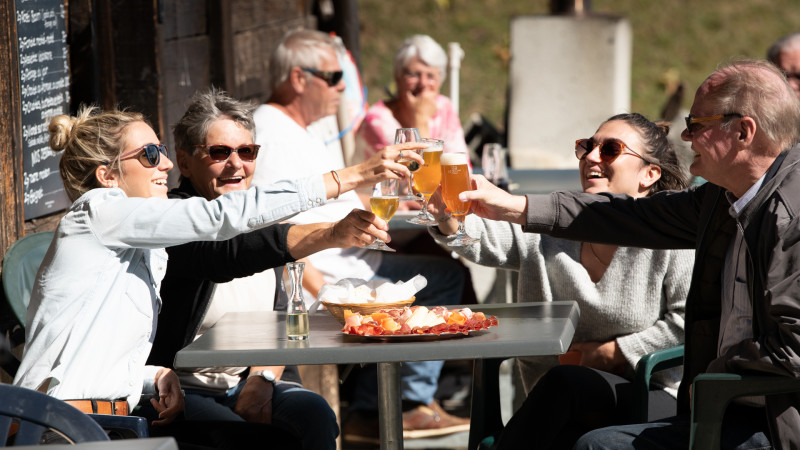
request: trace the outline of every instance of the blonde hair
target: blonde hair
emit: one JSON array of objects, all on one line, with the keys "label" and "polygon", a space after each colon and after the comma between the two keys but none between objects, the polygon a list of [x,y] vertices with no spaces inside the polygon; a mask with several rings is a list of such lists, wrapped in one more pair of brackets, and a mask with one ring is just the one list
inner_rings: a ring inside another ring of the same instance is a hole
[{"label": "blonde hair", "polygon": [[120,154],[125,145],[124,134],[127,127],[136,122],[147,123],[142,114],[115,110],[104,111],[92,106],[82,106],[76,116],[58,115],[51,120],[48,128],[50,135],[49,143],[52,150],[64,152],[60,161],[59,170],[67,195],[73,201],[90,190],[99,187],[95,175],[96,168],[101,165],[107,165],[113,170],[118,170]]}]

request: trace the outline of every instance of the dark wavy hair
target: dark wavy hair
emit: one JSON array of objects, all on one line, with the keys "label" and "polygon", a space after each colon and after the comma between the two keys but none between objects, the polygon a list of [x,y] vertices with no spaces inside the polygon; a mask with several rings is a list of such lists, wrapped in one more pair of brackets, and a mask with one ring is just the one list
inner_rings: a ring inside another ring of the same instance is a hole
[{"label": "dark wavy hair", "polygon": [[638,113],[623,113],[611,117],[603,123],[614,121],[622,121],[634,128],[639,134],[646,147],[644,163],[656,165],[661,168],[661,177],[651,187],[648,196],[663,190],[680,190],[685,188],[688,184],[687,176],[679,164],[677,154],[667,138],[670,127],[669,121],[652,122],[644,116]]}]

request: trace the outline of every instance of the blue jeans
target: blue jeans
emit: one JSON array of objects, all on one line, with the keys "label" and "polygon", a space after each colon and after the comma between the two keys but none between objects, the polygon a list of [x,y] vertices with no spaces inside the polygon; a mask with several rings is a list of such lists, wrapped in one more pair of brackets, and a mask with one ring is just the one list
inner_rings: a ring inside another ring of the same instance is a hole
[{"label": "blue jeans", "polygon": [[[272,424],[301,438],[303,447],[310,449],[335,449],[339,430],[336,416],[326,401],[320,395],[291,383],[278,382],[275,386],[272,403]],[[235,421],[244,422],[243,418],[233,412],[236,403],[246,380],[242,380],[238,385],[221,394],[212,394],[207,392],[189,389],[185,389],[185,420],[208,421]],[[269,442],[264,442],[264,447],[269,447]]]},{"label": "blue jeans", "polygon": [[[374,279],[385,279],[393,282],[409,280],[420,273],[427,278],[427,286],[417,293],[414,305],[423,305],[427,306],[460,304],[465,278],[462,266],[450,258],[416,255],[394,254],[384,254]],[[438,379],[443,366],[443,361],[404,362],[401,368],[401,394],[403,400],[426,405],[432,402],[438,387]],[[359,410],[377,410],[377,372],[374,366],[370,365],[358,372],[358,386],[355,391],[352,408]]]},{"label": "blue jeans", "polygon": [[[615,450],[626,449],[649,450],[675,450],[688,448],[690,439],[690,415],[687,413],[658,421],[642,424],[609,427],[592,431],[582,436],[574,446],[574,450],[597,450],[602,449]],[[721,448],[739,450],[768,449],[772,448],[768,439],[768,428],[764,409],[733,404],[728,407],[724,418],[721,437]]]}]

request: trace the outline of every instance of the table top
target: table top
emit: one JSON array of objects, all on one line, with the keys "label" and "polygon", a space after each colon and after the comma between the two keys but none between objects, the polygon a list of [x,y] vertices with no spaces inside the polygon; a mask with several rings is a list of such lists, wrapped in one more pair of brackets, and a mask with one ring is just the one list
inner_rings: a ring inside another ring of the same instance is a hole
[{"label": "table top", "polygon": [[371,363],[405,361],[465,359],[563,354],[567,350],[572,340],[579,316],[577,302],[555,302],[469,305],[471,309],[498,317],[499,325],[470,335],[423,341],[400,338],[389,342],[366,337],[345,335],[339,322],[326,311],[318,311],[310,314],[310,335],[307,341],[290,341],[286,339],[285,324],[285,312],[228,313],[198,339],[176,354],[175,366],[184,368],[218,366],[282,365]]},{"label": "table top", "polygon": [[76,444],[53,445],[21,446],[15,448],[19,449],[28,449],[43,448],[54,450],[60,449],[81,450],[178,450],[178,446],[174,438],[170,437],[127,439],[108,441],[89,442]]}]

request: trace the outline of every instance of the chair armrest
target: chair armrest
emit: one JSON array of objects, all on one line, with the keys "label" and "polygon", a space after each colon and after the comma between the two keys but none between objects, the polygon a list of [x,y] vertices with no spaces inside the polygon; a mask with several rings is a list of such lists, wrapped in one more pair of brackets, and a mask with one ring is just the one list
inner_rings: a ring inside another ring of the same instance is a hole
[{"label": "chair armrest", "polygon": [[725,373],[708,373],[699,375],[693,380],[690,440],[690,448],[715,449],[720,447],[722,421],[726,408],[732,400],[745,396],[779,394],[800,391],[800,379],[777,376],[747,376]]},{"label": "chair armrest", "polygon": [[637,363],[633,382],[634,396],[629,418],[630,423],[643,423],[648,421],[648,405],[650,385],[650,381],[652,373],[679,366],[683,363],[684,347],[683,345],[673,347],[652,352],[642,357]]},{"label": "chair armrest", "polygon": [[116,433],[118,438],[126,439],[145,438],[149,437],[149,430],[147,421],[144,417],[132,416],[122,416],[95,414],[86,414],[90,417],[108,433]]}]

